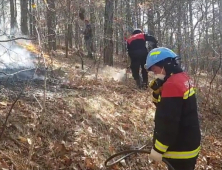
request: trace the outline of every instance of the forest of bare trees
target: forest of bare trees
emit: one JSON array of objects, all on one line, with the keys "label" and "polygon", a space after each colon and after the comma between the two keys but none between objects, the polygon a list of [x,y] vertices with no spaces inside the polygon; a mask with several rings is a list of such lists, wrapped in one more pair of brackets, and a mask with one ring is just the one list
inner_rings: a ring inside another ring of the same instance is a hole
[{"label": "forest of bare trees", "polygon": [[[222,93],[222,0],[0,0],[0,141],[0,169],[21,170],[53,170],[57,169],[90,170],[106,170],[104,163],[111,155],[123,150],[140,148],[146,144],[151,146],[156,106],[153,103],[151,88],[139,89],[135,88],[134,80],[130,74],[129,59],[126,46],[126,39],[130,37],[135,28],[140,28],[144,32],[154,36],[158,41],[158,47],[168,47],[180,56],[182,67],[194,81],[195,86],[192,90],[196,97],[201,130],[201,149],[198,159],[196,169],[201,170],[221,169],[222,137],[221,133]],[[162,170],[165,165],[163,162],[156,164],[148,161],[147,155],[134,154],[111,168],[116,170],[135,169],[151,169]],[[90,46],[86,42],[85,32],[88,22],[91,27],[92,39],[88,39]],[[89,56],[89,46],[93,54]],[[153,75],[149,72],[149,82]]]},{"label": "forest of bare trees", "polygon": [[[216,72],[220,66],[220,61],[221,21],[220,0],[171,0],[167,1],[161,0],[150,1],[140,0],[117,0],[113,1],[107,0],[105,2],[92,0],[91,1],[69,0],[64,1],[60,0],[49,0],[45,1],[35,0],[10,0],[10,3],[6,0],[2,0],[1,5],[1,19],[2,31],[5,32],[9,30],[12,35],[19,32],[24,35],[35,36],[39,31],[42,44],[47,50],[56,50],[56,47],[65,46],[67,51],[71,48],[83,48],[84,44],[81,32],[81,29],[84,29],[84,20],[85,19],[89,19],[93,29],[93,38],[94,52],[96,56],[103,55],[104,63],[112,66],[114,61],[118,60],[117,55],[124,56],[126,52],[124,38],[128,37],[134,28],[140,28],[156,37],[159,42],[159,46],[165,46],[172,49],[181,56],[185,69],[195,73],[197,69]],[[84,19],[82,21],[78,16],[82,8],[84,10]]]}]

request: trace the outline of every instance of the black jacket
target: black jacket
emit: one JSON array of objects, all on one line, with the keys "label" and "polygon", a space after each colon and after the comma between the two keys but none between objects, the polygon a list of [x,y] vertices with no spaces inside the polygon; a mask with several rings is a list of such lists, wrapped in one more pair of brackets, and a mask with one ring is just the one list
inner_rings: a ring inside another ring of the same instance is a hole
[{"label": "black jacket", "polygon": [[192,82],[186,73],[182,72],[175,74],[171,75],[164,83],[161,90],[161,94],[159,97],[155,115],[154,143],[153,149],[162,154],[163,154],[163,157],[171,159],[191,159],[195,158],[198,154],[200,149],[200,142],[201,138],[198,117],[197,109],[197,105],[194,86]]},{"label": "black jacket", "polygon": [[137,34],[133,35],[127,39],[127,47],[128,53],[130,57],[137,56],[141,56],[145,55],[146,56],[148,52],[147,53],[146,42],[147,41],[153,42],[153,48],[156,48],[157,46],[157,41],[153,36],[149,36],[149,35],[142,33]]},{"label": "black jacket", "polygon": [[87,24],[83,33],[84,35],[84,39],[87,40],[91,38],[92,38],[92,29],[90,24]]}]

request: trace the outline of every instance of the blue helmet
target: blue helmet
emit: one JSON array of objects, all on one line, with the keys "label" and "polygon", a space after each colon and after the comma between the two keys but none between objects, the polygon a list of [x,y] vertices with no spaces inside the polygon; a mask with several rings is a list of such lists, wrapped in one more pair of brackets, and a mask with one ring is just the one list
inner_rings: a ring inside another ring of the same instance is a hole
[{"label": "blue helmet", "polygon": [[160,48],[155,48],[150,51],[147,57],[145,67],[144,65],[145,69],[149,70],[151,66],[152,66],[161,61],[167,58],[175,58],[179,55],[176,54],[171,50],[167,48],[163,47],[158,47]]}]

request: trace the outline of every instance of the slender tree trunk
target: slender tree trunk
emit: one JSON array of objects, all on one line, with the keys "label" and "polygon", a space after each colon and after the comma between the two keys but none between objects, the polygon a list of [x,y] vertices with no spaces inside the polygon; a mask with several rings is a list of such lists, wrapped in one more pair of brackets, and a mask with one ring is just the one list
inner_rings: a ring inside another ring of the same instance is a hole
[{"label": "slender tree trunk", "polygon": [[118,12],[117,8],[118,4],[118,0],[115,0],[115,16],[116,20],[115,27],[116,25],[115,30],[115,52],[117,56],[119,52],[119,43],[118,39],[119,35],[118,37],[119,31],[118,27],[119,29],[118,17]]},{"label": "slender tree trunk", "polygon": [[21,14],[21,30],[22,34],[27,35],[28,35],[28,0],[20,0]]},{"label": "slender tree trunk", "polygon": [[71,24],[70,22],[68,25],[68,36],[69,48],[72,48],[73,44],[72,40],[73,34],[73,30],[72,32],[73,26],[72,22]]},{"label": "slender tree trunk", "polygon": [[123,0],[121,0],[120,5],[120,14],[119,12],[121,19],[121,23],[122,25],[120,27],[120,31],[121,43],[121,47],[123,55],[124,57],[126,50],[125,52],[126,45],[125,47],[125,43],[124,40],[125,42],[124,37],[124,27],[126,24],[124,26],[123,22],[124,23],[122,18],[124,18],[123,15],[124,11],[123,13],[123,8],[124,4]]},{"label": "slender tree trunk", "polygon": [[29,0],[29,33],[32,37],[33,33],[33,21],[32,8],[32,2],[33,1]]},{"label": "slender tree trunk", "polygon": [[[141,25],[144,30],[144,26],[145,14],[145,9],[142,9],[142,21]],[[144,4],[145,3],[145,0],[144,1],[142,0],[141,0],[142,2],[140,3]]]},{"label": "slender tree trunk", "polygon": [[193,20],[193,11],[192,4],[192,0],[187,1],[189,2],[189,16],[190,20],[189,18],[190,32],[190,42],[193,49],[194,46],[194,35]]},{"label": "slender tree trunk", "polygon": [[14,0],[10,0],[10,8],[11,22],[10,23],[11,27],[10,34],[14,34],[16,21],[15,15],[15,11]]},{"label": "slender tree trunk", "polygon": [[55,14],[55,1],[53,0],[48,0],[47,3],[48,1],[47,16],[47,20],[48,36],[48,42],[49,50],[56,50],[56,35],[55,31],[56,29],[55,18],[56,20],[55,16],[56,12]]},{"label": "slender tree trunk", "polygon": [[216,42],[215,38],[216,40],[215,34],[216,30],[215,29],[215,22],[216,24],[215,15],[215,4],[214,0],[212,0],[212,8],[213,12],[212,10],[213,14],[213,18],[212,33],[212,41],[213,53],[213,57],[215,57],[215,50],[214,52],[215,46],[215,40]]},{"label": "slender tree trunk", "polygon": [[66,54],[66,58],[68,58],[68,53],[69,49],[68,48],[69,44],[68,37],[68,24],[66,24],[65,27],[66,32],[65,33],[65,48]]},{"label": "slender tree trunk", "polygon": [[[36,27],[35,29],[36,25],[36,11],[37,10],[33,9],[32,15],[31,19],[32,17],[32,30],[33,36],[36,36],[37,34]],[[36,1],[32,0],[32,4],[36,3],[34,2]],[[38,6],[38,2],[37,0],[37,4]]]},{"label": "slender tree trunk", "polygon": [[133,21],[137,23],[136,24],[135,26],[138,28],[139,28],[138,21],[139,23],[138,18],[138,10],[137,6],[138,4],[138,0],[133,0],[135,1],[134,6],[134,12],[135,16],[134,14],[135,18],[135,21]]},{"label": "slender tree trunk", "polygon": [[76,18],[75,23],[75,32],[74,36],[75,42],[75,47],[78,48],[80,47],[80,40],[81,42],[80,38],[79,33],[80,35],[79,28],[78,20]]},{"label": "slender tree trunk", "polygon": [[70,7],[71,3],[70,0],[65,1],[67,2],[66,6],[67,4],[67,12],[66,13],[67,17],[66,15],[67,20],[66,18],[65,33],[65,43],[66,55],[66,59],[68,56],[69,46],[70,38],[71,38],[71,44],[72,42],[72,37],[70,37],[69,36],[70,32],[69,28],[70,30],[69,26],[70,22]]},{"label": "slender tree trunk", "polygon": [[125,7],[126,11],[126,14],[128,14],[124,16],[126,16],[125,21],[126,19],[126,30],[131,33],[132,33],[133,29],[132,31],[132,17],[130,9],[131,9],[130,6],[130,0],[129,1],[125,1],[126,5],[126,9]]},{"label": "slender tree trunk", "polygon": [[113,34],[113,19],[114,5],[114,1],[112,0],[106,0],[105,9],[105,16],[104,33],[104,64],[106,64],[110,66],[113,66]]},{"label": "slender tree trunk", "polygon": [[96,51],[97,46],[96,48],[97,44],[96,46],[97,39],[98,40],[96,36],[96,32],[95,30],[96,26],[94,25],[98,24],[96,22],[96,17],[95,13],[96,11],[94,6],[93,6],[94,4],[95,3],[91,2],[90,7],[90,20],[92,31],[92,36],[93,34],[92,41],[92,47],[94,54]]},{"label": "slender tree trunk", "polygon": [[71,0],[68,0],[68,17],[69,21],[68,22],[68,40],[69,48],[72,48],[72,43],[73,45],[72,41],[73,33],[72,28],[73,24],[72,26],[71,12],[71,7],[70,9],[71,5]]},{"label": "slender tree trunk", "polygon": [[2,3],[2,12],[3,24],[3,28],[5,28],[5,4],[3,0]]},{"label": "slender tree trunk", "polygon": [[219,33],[220,39],[219,43],[220,41],[219,46],[219,51],[220,57],[218,70],[221,69],[222,59],[222,0],[219,0]]},{"label": "slender tree trunk", "polygon": [[148,33],[151,35],[155,36],[155,32],[154,19],[154,15],[153,8],[152,7],[148,9]]},{"label": "slender tree trunk", "polygon": [[178,16],[177,20],[178,18],[177,23],[177,47],[178,55],[181,56],[181,42],[182,38],[181,33],[181,27],[182,21],[181,23],[182,19],[181,15],[182,13],[182,9],[181,11],[182,7],[181,0],[179,0],[177,6],[178,4],[177,9],[177,16]]},{"label": "slender tree trunk", "polygon": [[157,25],[158,31],[157,30],[158,42],[159,46],[162,46],[162,42],[161,31],[160,16],[160,12],[158,11],[157,11],[157,15],[158,21]]}]

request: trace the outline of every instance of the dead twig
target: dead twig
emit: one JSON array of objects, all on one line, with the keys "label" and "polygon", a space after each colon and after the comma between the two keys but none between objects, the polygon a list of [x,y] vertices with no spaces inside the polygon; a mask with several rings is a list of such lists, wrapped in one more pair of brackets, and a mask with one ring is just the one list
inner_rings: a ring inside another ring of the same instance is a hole
[{"label": "dead twig", "polygon": [[33,95],[34,99],[36,100],[39,105],[41,109],[42,112],[43,108],[41,104],[37,98],[36,97],[34,93]]},{"label": "dead twig", "polygon": [[6,128],[6,125],[10,115],[11,115],[12,110],[14,106],[21,96],[24,90],[24,88],[23,88],[20,93],[15,100],[11,106],[11,107],[7,115],[4,123],[2,129],[0,136],[0,140],[1,140],[4,132]]},{"label": "dead twig", "polygon": [[0,40],[0,42],[8,42],[17,40],[21,39],[26,40],[36,40],[36,37],[31,38],[21,37],[16,37],[18,38],[14,38],[6,40]]}]

